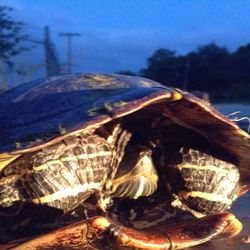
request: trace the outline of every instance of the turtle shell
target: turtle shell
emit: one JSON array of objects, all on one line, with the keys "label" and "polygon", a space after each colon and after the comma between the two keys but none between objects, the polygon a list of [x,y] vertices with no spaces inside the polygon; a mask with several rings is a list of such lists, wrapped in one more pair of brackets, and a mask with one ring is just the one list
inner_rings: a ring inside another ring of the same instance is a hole
[{"label": "turtle shell", "polygon": [[190,94],[177,89],[166,87],[154,81],[139,77],[111,74],[69,74],[40,80],[24,84],[0,95],[0,159],[2,163],[2,167],[18,155],[27,152],[37,150],[57,142],[73,134],[83,130],[92,130],[115,119],[132,115],[143,109],[149,110],[152,106],[156,112],[184,128],[192,129],[210,142],[228,153],[236,159],[241,175],[241,181],[249,186],[250,180],[250,136],[229,119],[218,112],[209,104]]}]

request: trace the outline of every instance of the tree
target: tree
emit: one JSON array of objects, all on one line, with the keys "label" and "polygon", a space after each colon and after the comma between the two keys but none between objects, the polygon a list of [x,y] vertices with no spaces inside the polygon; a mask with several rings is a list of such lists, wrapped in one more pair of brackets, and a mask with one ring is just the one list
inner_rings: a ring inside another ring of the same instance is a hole
[{"label": "tree", "polygon": [[216,88],[219,93],[228,86],[229,82],[228,77],[228,73],[227,71],[229,58],[230,54],[226,48],[220,47],[213,43],[207,45],[199,47],[197,52],[193,52],[189,54],[190,65],[189,78],[189,84],[193,89],[197,89],[207,91],[211,91],[212,88]]},{"label": "tree", "polygon": [[235,82],[246,83],[250,84],[250,77],[249,73],[250,67],[250,44],[245,45],[247,46],[242,46],[237,49],[231,56],[231,67],[230,71],[231,73],[233,72],[234,74],[232,76]]},{"label": "tree", "polygon": [[140,70],[139,74],[146,77],[157,81],[163,84],[186,89],[190,91],[196,90],[210,93],[209,94],[212,102],[225,101],[245,101],[249,102],[250,90],[250,77],[249,73],[250,67],[250,44],[240,47],[234,52],[229,52],[226,48],[218,46],[214,42],[206,45],[198,47],[198,49],[185,55],[176,55],[175,51],[163,48],[156,50],[154,54],[148,59],[148,64],[146,68]]},{"label": "tree", "polygon": [[137,74],[136,73],[129,70],[121,70],[123,71],[118,71],[117,74],[121,74],[131,76],[137,76]]},{"label": "tree", "polygon": [[249,73],[250,67],[250,44],[247,44],[247,45],[239,47],[236,51],[231,54],[230,58],[230,62],[228,71],[228,75],[229,75],[232,82],[232,88],[231,93],[234,99],[236,99],[240,96],[244,98],[248,102],[249,102],[250,90],[250,77]]},{"label": "tree", "polygon": [[5,63],[7,63],[9,66],[13,64],[12,63],[11,58],[16,55],[25,50],[27,50],[27,48],[20,45],[20,43],[23,39],[27,38],[27,36],[21,34],[24,24],[22,22],[16,21],[10,16],[10,13],[13,9],[9,7],[5,6],[0,6],[0,60]]},{"label": "tree", "polygon": [[153,55],[153,56],[148,59],[148,67],[145,69],[141,70],[141,75],[152,79],[160,82],[164,84],[170,84],[173,86],[178,86],[178,87],[182,84],[183,80],[183,73],[185,62],[184,57],[180,56],[176,56],[176,55],[175,51],[173,51],[166,49],[158,49]]}]

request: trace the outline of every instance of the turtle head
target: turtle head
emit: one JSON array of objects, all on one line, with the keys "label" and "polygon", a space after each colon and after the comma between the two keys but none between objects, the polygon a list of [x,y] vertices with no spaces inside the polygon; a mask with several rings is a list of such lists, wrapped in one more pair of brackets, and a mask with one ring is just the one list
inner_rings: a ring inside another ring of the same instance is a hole
[{"label": "turtle head", "polygon": [[152,157],[152,150],[148,148],[141,146],[134,145],[130,145],[126,150],[125,154],[119,166],[114,179],[112,182],[111,192],[111,196],[115,198],[122,197],[128,197],[134,199],[143,196],[149,196],[157,189],[158,177],[154,164]]}]

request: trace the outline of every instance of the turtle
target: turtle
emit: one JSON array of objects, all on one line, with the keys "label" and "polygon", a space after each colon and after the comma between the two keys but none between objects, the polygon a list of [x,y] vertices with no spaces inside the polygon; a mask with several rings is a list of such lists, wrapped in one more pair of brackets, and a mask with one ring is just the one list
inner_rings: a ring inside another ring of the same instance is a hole
[{"label": "turtle", "polygon": [[[160,84],[152,80],[141,77],[116,74],[77,73],[55,76],[23,84],[0,95],[0,176],[0,217],[1,243],[16,249],[72,248],[77,249],[104,249],[103,242],[113,242],[111,248],[128,247],[134,249],[167,249],[191,247],[218,238],[232,237],[241,231],[243,225],[232,213],[227,211],[238,197],[246,193],[250,186],[250,136],[232,121],[214,109],[211,104],[198,98],[187,92]],[[165,222],[158,226],[156,217],[161,218]],[[151,227],[144,226],[147,219]],[[156,211],[160,210],[164,215],[160,215]],[[157,223],[152,227],[152,221]],[[167,218],[170,213],[172,219]]]}]

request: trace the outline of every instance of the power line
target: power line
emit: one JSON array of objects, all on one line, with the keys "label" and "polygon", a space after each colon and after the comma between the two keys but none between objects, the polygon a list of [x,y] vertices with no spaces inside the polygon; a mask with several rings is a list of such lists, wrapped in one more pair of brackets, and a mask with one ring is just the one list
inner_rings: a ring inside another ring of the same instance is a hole
[{"label": "power line", "polygon": [[44,44],[44,42],[40,40],[36,39],[33,39],[25,38],[22,40],[29,42],[37,44]]},{"label": "power line", "polygon": [[25,29],[29,29],[36,30],[38,32],[43,32],[44,30],[44,28],[39,26],[36,26],[25,23],[24,26],[25,24]]},{"label": "power line", "polygon": [[81,36],[81,34],[79,33],[59,33],[59,36],[63,36],[67,37],[67,66],[68,70],[67,68],[68,73],[71,73],[72,59],[72,37],[75,36]]}]

